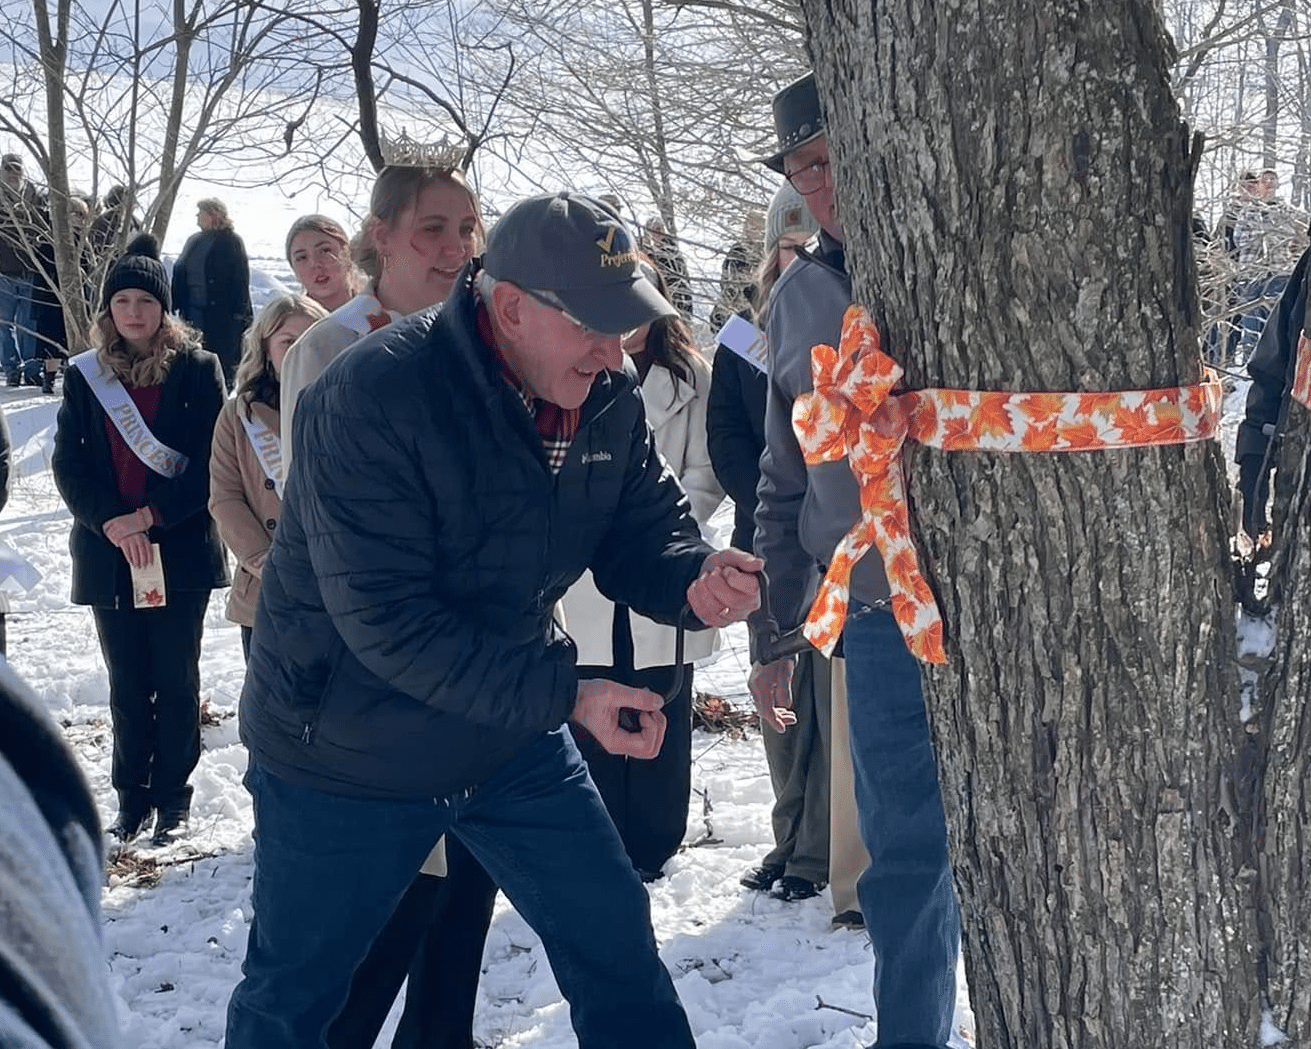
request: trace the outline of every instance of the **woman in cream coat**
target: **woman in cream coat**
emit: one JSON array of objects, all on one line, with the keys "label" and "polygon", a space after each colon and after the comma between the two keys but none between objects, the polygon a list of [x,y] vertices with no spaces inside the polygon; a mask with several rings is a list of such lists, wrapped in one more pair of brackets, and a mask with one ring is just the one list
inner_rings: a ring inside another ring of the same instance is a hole
[{"label": "woman in cream coat", "polygon": [[242,357],[236,373],[236,394],[224,404],[215,426],[211,448],[209,509],[224,543],[236,558],[237,568],[227,605],[227,617],[241,626],[243,652],[248,656],[263,563],[269,551],[281,509],[282,465],[279,414],[279,374],[288,349],[314,322],[328,315],[312,298],[289,294],[268,303],[244,335]]},{"label": "woman in cream coat", "polygon": [[445,300],[464,268],[486,239],[477,199],[462,171],[438,167],[388,166],[379,174],[372,192],[369,212],[351,250],[353,261],[368,278],[370,284],[299,339],[287,355],[281,378],[281,422],[285,468],[289,473],[292,462],[292,425],[298,397],[338,356],[368,334]]},{"label": "woman in cream coat", "polygon": [[[669,723],[660,755],[649,761],[631,760],[605,752],[582,728],[570,728],[636,869],[646,881],[655,879],[681,844],[687,825],[690,791],[692,662],[715,651],[715,631],[705,630],[686,634],[681,690],[664,708]],[[629,336],[623,346],[641,376],[642,397],[659,453],[681,482],[702,531],[725,495],[711,467],[706,430],[710,369],[694,345],[682,318],[661,319]],[[578,649],[579,677],[606,678],[664,694],[676,678],[674,628],[654,623],[603,597],[588,572],[569,590],[562,602],[566,626]],[[643,263],[644,274],[666,292],[656,270]]]}]

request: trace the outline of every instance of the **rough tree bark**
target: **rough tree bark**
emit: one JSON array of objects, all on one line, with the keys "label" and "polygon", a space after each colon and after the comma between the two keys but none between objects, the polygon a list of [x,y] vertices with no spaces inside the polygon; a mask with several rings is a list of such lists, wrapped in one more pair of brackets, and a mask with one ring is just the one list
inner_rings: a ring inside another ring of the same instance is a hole
[{"label": "rough tree bark", "polygon": [[1311,874],[1307,869],[1308,828],[1311,823],[1311,665],[1306,655],[1311,641],[1311,603],[1307,599],[1307,580],[1311,578],[1311,413],[1290,398],[1284,423],[1277,479],[1274,523],[1277,546],[1271,573],[1279,583],[1275,652],[1262,688],[1269,727],[1270,747],[1262,800],[1261,870],[1263,931],[1268,944],[1267,971],[1269,999],[1276,1024],[1298,1045],[1311,1045]]},{"label": "rough tree bark", "polygon": [[[1064,455],[907,452],[917,542],[946,621],[949,663],[924,673],[962,905],[966,965],[981,1046],[1023,1049],[1213,1049],[1254,1045],[1259,1016],[1250,840],[1251,793],[1235,792],[1229,773],[1241,733],[1223,513],[1228,491],[1218,445]],[[1071,5],[1047,0],[804,0],[812,51],[826,108],[856,300],[873,308],[910,387],[1113,392],[1194,383],[1200,375],[1190,222],[1196,153],[1168,85],[1173,54],[1153,0]]]}]

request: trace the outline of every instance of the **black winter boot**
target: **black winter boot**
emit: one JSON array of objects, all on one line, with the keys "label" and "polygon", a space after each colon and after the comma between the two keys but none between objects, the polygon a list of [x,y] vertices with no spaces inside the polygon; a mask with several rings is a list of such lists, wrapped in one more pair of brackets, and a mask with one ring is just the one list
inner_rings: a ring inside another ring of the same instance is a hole
[{"label": "black winter boot", "polygon": [[116,820],[107,830],[107,834],[119,843],[127,844],[136,839],[143,831],[153,812],[148,804],[135,801],[127,803],[120,801],[120,808]]},{"label": "black winter boot", "polygon": [[189,809],[185,808],[160,809],[157,817],[154,832],[151,840],[154,846],[165,846],[173,843],[186,834],[189,828]]}]

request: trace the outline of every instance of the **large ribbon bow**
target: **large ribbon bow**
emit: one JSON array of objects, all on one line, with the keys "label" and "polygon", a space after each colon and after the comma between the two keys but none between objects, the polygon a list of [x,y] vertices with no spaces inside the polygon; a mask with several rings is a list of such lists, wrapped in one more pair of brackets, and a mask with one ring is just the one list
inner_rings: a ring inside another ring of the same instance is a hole
[{"label": "large ribbon bow", "polygon": [[[949,451],[1068,452],[1173,444],[1212,439],[1218,430],[1223,390],[1216,376],[1208,370],[1202,384],[1145,391],[1078,393],[1046,393],[933,389],[896,393],[903,371],[882,349],[877,327],[863,307],[851,306],[845,314],[839,349],[821,343],[812,350],[813,392],[797,397],[791,419],[806,462],[810,465],[847,459],[860,488],[861,517],[839,543],[803,630],[818,650],[830,655],[841,634],[850,599],[851,570],[872,546],[878,546],[892,595],[892,610],[911,652],[924,662],[946,663],[942,618],[923,573],[911,538],[900,451],[907,437],[921,444]],[[1311,402],[1311,347],[1304,337],[1298,368]]]}]

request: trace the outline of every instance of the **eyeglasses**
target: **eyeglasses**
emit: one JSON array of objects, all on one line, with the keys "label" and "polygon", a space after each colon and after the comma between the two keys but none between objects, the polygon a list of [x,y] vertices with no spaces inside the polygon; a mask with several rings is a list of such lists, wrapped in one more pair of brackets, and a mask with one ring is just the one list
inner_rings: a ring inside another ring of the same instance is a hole
[{"label": "eyeglasses", "polygon": [[635,328],[619,333],[610,333],[600,332],[588,326],[571,314],[561,300],[551,292],[524,288],[525,292],[536,301],[557,311],[567,320],[580,329],[583,336],[590,339],[595,338],[609,338],[617,336],[621,342],[626,341],[639,329]]},{"label": "eyeglasses", "polygon": [[816,192],[827,184],[831,176],[831,161],[827,159],[822,159],[786,174],[787,179],[799,193],[806,195]]}]

